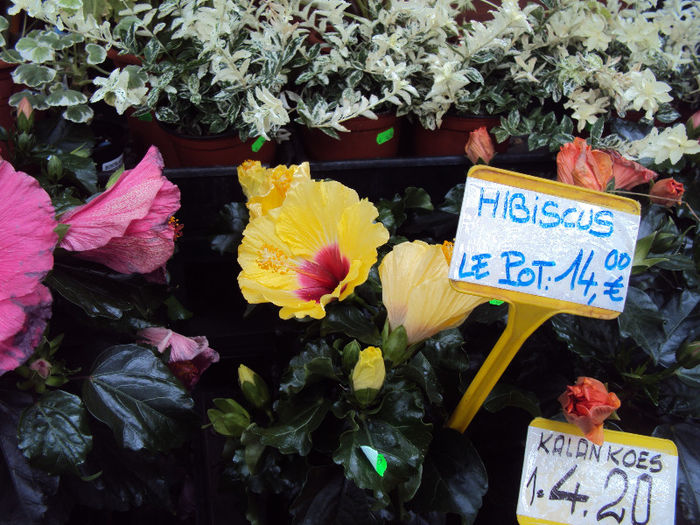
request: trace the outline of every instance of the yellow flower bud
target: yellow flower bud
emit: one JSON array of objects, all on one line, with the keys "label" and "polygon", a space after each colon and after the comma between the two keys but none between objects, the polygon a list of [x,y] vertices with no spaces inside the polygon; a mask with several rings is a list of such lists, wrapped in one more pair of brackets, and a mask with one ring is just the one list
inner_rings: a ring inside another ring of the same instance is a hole
[{"label": "yellow flower bud", "polygon": [[384,383],[385,375],[385,367],[381,349],[370,346],[360,352],[358,360],[353,370],[351,378],[352,385],[356,398],[363,404],[368,404],[374,399]]},{"label": "yellow flower bud", "polygon": [[262,378],[254,371],[242,364],[238,367],[238,374],[239,384],[243,393],[247,400],[257,408],[263,410],[270,404],[270,395],[267,386]]}]

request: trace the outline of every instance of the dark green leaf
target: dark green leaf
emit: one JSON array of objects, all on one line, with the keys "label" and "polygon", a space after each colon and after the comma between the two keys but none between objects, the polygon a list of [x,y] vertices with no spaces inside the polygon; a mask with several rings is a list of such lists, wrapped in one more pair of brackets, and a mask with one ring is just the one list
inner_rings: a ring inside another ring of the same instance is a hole
[{"label": "dark green leaf", "polygon": [[[333,461],[343,466],[346,477],[352,480],[358,487],[374,490],[376,495],[386,502],[390,491],[418,474],[431,439],[431,425],[422,422],[423,411],[419,393],[409,391],[386,393],[378,411],[355,422],[351,429],[341,435],[339,447],[333,455]],[[369,446],[381,453],[387,461],[387,469],[383,477],[379,475],[362,451],[360,446]]]},{"label": "dark green leaf", "polygon": [[400,375],[418,385],[426,394],[431,403],[440,406],[443,401],[440,385],[432,366],[430,362],[422,353],[418,352],[410,361],[407,365],[400,368]]},{"label": "dark green leaf", "polygon": [[291,359],[289,366],[280,384],[280,390],[287,394],[292,394],[300,391],[310,384],[326,379],[330,379],[334,381],[340,381],[334,369],[331,349],[323,339],[317,343],[309,343],[299,355]]},{"label": "dark green leaf", "polygon": [[42,470],[31,467],[18,447],[17,434],[17,427],[21,411],[32,403],[31,396],[15,391],[0,390],[0,459],[0,485],[3,489],[0,493],[0,514],[3,523],[10,525],[39,525],[48,507],[48,498],[58,490],[59,477],[49,475]]},{"label": "dark green leaf", "polygon": [[181,302],[173,295],[170,295],[164,302],[167,308],[167,312],[168,318],[172,321],[179,321],[189,319],[191,318],[193,314],[183,306]]},{"label": "dark green leaf", "polygon": [[345,478],[342,469],[335,466],[311,467],[303,488],[290,507],[296,525],[370,525],[378,522],[370,510],[370,499],[365,492],[357,487],[352,481]]},{"label": "dark green leaf", "polygon": [[653,358],[655,363],[660,359],[659,351],[660,347],[666,339],[663,323],[663,317],[658,307],[645,292],[637,288],[629,286],[624,310],[618,319],[621,336],[633,338],[642,349]]},{"label": "dark green leaf", "polygon": [[654,436],[672,440],[677,445],[678,453],[677,503],[683,517],[689,523],[700,523],[700,424],[692,422],[669,425],[660,425],[653,432]]},{"label": "dark green leaf", "polygon": [[511,385],[503,384],[499,382],[492,390],[485,401],[483,407],[490,412],[496,412],[507,407],[517,407],[527,411],[534,417],[542,416],[537,398],[532,392],[528,392]]},{"label": "dark green leaf", "polygon": [[566,343],[569,350],[584,358],[601,357],[610,358],[615,355],[619,347],[620,341],[619,332],[615,321],[604,321],[565,314],[560,314],[553,317],[550,322],[556,333],[558,338]]},{"label": "dark green leaf", "polygon": [[321,321],[321,335],[324,336],[333,333],[342,333],[348,336],[368,345],[377,346],[381,346],[381,336],[375,324],[365,311],[351,304],[348,301],[332,303],[327,309],[326,317]]},{"label": "dark green leaf", "polygon": [[464,195],[465,187],[465,183],[460,183],[448,191],[448,192],[445,196],[443,203],[437,208],[441,211],[458,215],[460,214]]},{"label": "dark green leaf", "polygon": [[81,308],[86,314],[92,317],[101,317],[111,319],[121,319],[125,313],[133,308],[132,302],[122,296],[124,289],[121,284],[98,272],[92,272],[74,268],[57,267],[46,279],[47,285],[70,302]]},{"label": "dark green leaf", "polygon": [[187,437],[194,402],[183,386],[172,374],[165,364],[150,351],[137,345],[120,345],[109,348],[98,357],[90,374],[83,386],[83,400],[92,415],[110,427],[120,445],[133,450],[165,451],[181,444]]},{"label": "dark green leaf", "polygon": [[45,392],[38,401],[23,412],[18,428],[19,447],[33,464],[51,473],[78,472],[78,466],[83,463],[92,447],[92,439],[86,418],[87,414],[81,400],[78,396],[59,390]]},{"label": "dark green leaf", "polygon": [[461,372],[466,372],[469,368],[469,359],[467,353],[463,350],[464,341],[459,329],[451,329],[445,330],[425,341],[422,352],[434,367],[444,368]]},{"label": "dark green leaf", "polygon": [[325,417],[332,402],[322,396],[301,395],[286,401],[279,401],[276,410],[279,419],[274,426],[266,428],[254,426],[247,431],[259,436],[262,444],[274,447],[284,454],[298,454],[305,457],[310,451],[312,443],[311,434],[321,423]]},{"label": "dark green leaf", "polygon": [[433,211],[433,206],[429,195],[423,188],[409,187],[405,189],[404,197],[404,201],[406,209],[422,209],[428,211]]},{"label": "dark green leaf", "polygon": [[412,509],[420,511],[436,510],[460,514],[467,525],[473,523],[482,503],[482,499],[488,488],[488,483],[486,470],[477,452],[468,438],[453,430],[444,428],[436,431],[425,461],[421,487],[411,503]]}]

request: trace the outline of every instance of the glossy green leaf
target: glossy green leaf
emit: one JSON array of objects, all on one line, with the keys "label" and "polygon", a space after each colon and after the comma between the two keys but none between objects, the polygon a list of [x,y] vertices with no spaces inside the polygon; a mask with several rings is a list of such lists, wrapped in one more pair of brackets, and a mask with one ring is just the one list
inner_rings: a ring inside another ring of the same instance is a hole
[{"label": "glossy green leaf", "polygon": [[366,492],[358,488],[352,481],[345,478],[342,469],[335,466],[310,467],[303,487],[291,506],[290,511],[294,518],[294,523],[306,525],[370,525],[378,522],[371,511],[370,506],[371,501]]},{"label": "glossy green leaf", "polygon": [[241,433],[250,425],[250,417],[248,413],[242,406],[232,399],[222,398],[217,398],[212,400],[217,408],[207,409],[207,415],[215,431],[223,436],[232,437],[240,437]]},{"label": "glossy green leaf", "polygon": [[425,392],[430,402],[438,406],[442,405],[443,399],[440,384],[430,361],[425,357],[423,353],[418,353],[404,366],[399,368],[399,374],[403,377],[417,385]]},{"label": "glossy green leaf", "polygon": [[425,341],[423,348],[421,351],[430,362],[434,368],[443,368],[463,372],[469,370],[469,358],[467,352],[463,349],[464,341],[459,329],[450,329],[439,333]]},{"label": "glossy green leaf", "polygon": [[473,523],[482,504],[482,499],[488,488],[488,482],[486,470],[476,450],[467,437],[451,429],[443,428],[436,431],[424,464],[421,486],[411,503],[411,508],[420,511],[436,510],[459,514],[465,524]]},{"label": "glossy green leaf", "polygon": [[15,525],[37,525],[43,522],[43,518],[48,509],[49,499],[58,489],[59,477],[48,474],[42,470],[31,466],[18,447],[17,427],[21,412],[33,402],[30,395],[13,390],[0,390],[0,478],[3,482],[3,491],[0,497],[0,514],[3,523]]},{"label": "glossy green leaf", "polygon": [[275,425],[265,428],[254,426],[248,431],[260,437],[261,443],[276,448],[283,454],[298,454],[305,457],[311,450],[312,443],[311,434],[322,422],[329,410],[332,401],[321,396],[309,395],[299,395],[290,400],[280,401],[276,408],[278,419]]},{"label": "glossy green leaf", "polygon": [[507,407],[517,407],[527,411],[533,417],[537,417],[541,416],[541,412],[537,398],[532,392],[528,392],[511,385],[499,383],[492,389],[482,407],[491,412],[496,412]]},{"label": "glossy green leaf", "polygon": [[321,341],[307,344],[304,350],[298,355],[291,359],[289,366],[280,384],[280,390],[287,394],[297,393],[309,385],[325,379],[330,379],[334,381],[340,380],[335,371],[332,356],[333,351],[323,339]]},{"label": "glossy green leaf", "polygon": [[658,363],[659,357],[659,348],[666,339],[663,323],[663,319],[658,307],[647,293],[635,287],[629,287],[624,311],[618,318],[620,332],[623,337],[630,337],[635,340],[640,347]]},{"label": "glossy green leaf", "polygon": [[92,437],[87,422],[87,413],[79,397],[60,390],[45,392],[38,401],[23,412],[18,428],[19,447],[33,464],[51,473],[78,472],[78,466],[84,462],[92,447]]},{"label": "glossy green leaf", "polygon": [[149,350],[136,345],[120,345],[111,347],[98,356],[90,374],[83,384],[83,401],[92,415],[110,427],[119,445],[134,450],[164,451],[179,445],[187,439],[194,402],[180,382],[175,378],[165,364]]},{"label": "glossy green leaf", "polygon": [[[374,490],[376,495],[386,502],[389,494],[393,489],[420,473],[420,468],[432,436],[432,426],[422,421],[423,412],[420,394],[410,391],[390,392],[385,395],[378,411],[354,421],[351,429],[341,434],[339,446],[333,454],[333,461],[343,466],[346,477],[352,480],[358,487]],[[381,477],[362,451],[360,446],[369,446],[384,456],[387,462],[387,469]]]},{"label": "glossy green leaf", "polygon": [[75,268],[58,267],[47,277],[46,281],[50,288],[72,303],[81,308],[88,316],[112,319],[119,319],[135,307],[124,294],[123,285],[103,274]]},{"label": "glossy green leaf", "polygon": [[653,432],[654,436],[672,440],[676,445],[678,452],[677,503],[677,508],[688,523],[700,523],[700,424],[693,422],[659,425]]},{"label": "glossy green leaf", "polygon": [[347,301],[342,302],[337,302],[327,307],[327,314],[321,322],[321,335],[323,336],[334,333],[342,333],[357,340],[366,345],[377,346],[381,346],[381,336],[376,326],[366,310],[357,307]]}]

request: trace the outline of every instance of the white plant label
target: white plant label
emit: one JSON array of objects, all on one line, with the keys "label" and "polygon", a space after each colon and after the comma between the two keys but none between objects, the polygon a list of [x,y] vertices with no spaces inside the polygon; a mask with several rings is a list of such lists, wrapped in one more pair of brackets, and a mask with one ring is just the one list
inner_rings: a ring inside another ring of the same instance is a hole
[{"label": "white plant label", "polygon": [[672,441],[629,433],[605,430],[605,441],[600,447],[587,440],[575,425],[536,418],[528,428],[517,510],[518,522],[522,525],[666,525],[674,523],[677,467],[678,463],[677,450]]},{"label": "white plant label", "polygon": [[449,279],[524,293],[619,312],[623,311],[639,225],[639,216],[620,210],[556,195],[544,193],[470,176],[466,180],[465,192],[449,275]]}]

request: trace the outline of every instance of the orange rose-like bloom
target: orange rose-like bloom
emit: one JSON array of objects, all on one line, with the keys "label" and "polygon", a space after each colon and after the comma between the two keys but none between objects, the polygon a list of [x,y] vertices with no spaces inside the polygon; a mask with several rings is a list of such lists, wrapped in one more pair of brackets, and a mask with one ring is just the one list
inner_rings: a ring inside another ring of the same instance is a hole
[{"label": "orange rose-like bloom", "polygon": [[614,411],[620,407],[620,401],[615,393],[609,393],[604,384],[595,379],[587,377],[579,377],[575,385],[566,387],[567,389],[558,399],[562,406],[564,414],[568,422],[580,428],[586,438],[597,445],[602,445],[604,440],[603,421],[611,415]]},{"label": "orange rose-like bloom", "polygon": [[489,135],[486,128],[482,126],[482,127],[470,132],[468,140],[465,146],[465,152],[469,159],[475,164],[480,160],[486,164],[488,164],[495,154],[495,150],[492,140]]},{"label": "orange rose-like bloom", "polygon": [[658,175],[657,173],[644,167],[638,163],[625,158],[616,151],[609,151],[608,153],[612,160],[612,168],[615,184],[615,188],[624,190],[632,188],[640,184],[654,180]]},{"label": "orange rose-like bloom", "polygon": [[665,178],[655,183],[650,191],[651,201],[657,204],[668,206],[672,206],[680,203],[684,192],[684,188],[683,184],[671,178]]},{"label": "orange rose-like bloom", "polygon": [[608,153],[598,150],[593,150],[584,139],[576,137],[574,141],[561,146],[557,159],[557,180],[564,183],[583,187],[604,192],[613,175],[613,161]]}]

